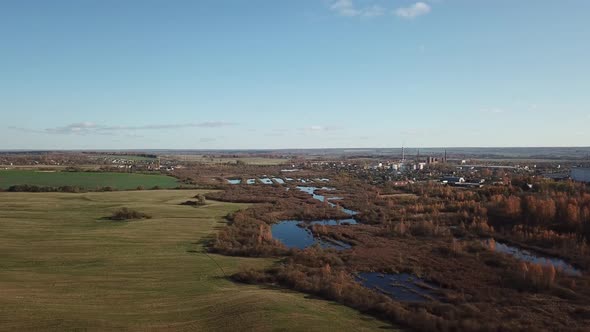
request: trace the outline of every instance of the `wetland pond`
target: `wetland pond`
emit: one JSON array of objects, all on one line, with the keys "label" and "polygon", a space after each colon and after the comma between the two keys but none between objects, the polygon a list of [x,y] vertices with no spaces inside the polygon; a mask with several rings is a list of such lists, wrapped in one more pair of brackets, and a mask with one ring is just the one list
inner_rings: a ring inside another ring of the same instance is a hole
[{"label": "wetland pond", "polygon": [[346,219],[344,220],[320,220],[309,222],[305,222],[297,220],[285,220],[272,225],[271,230],[273,238],[282,242],[286,247],[291,248],[305,249],[318,243],[323,248],[333,248],[339,250],[349,249],[351,245],[335,240],[330,241],[314,236],[310,229],[311,225],[324,225],[331,226],[351,224],[356,224],[355,219]]},{"label": "wetland pond", "polygon": [[521,261],[529,262],[542,265],[553,265],[557,271],[572,276],[582,276],[582,271],[576,268],[562,259],[553,257],[546,256],[539,254],[533,253],[527,250],[505,244],[490,238],[490,239],[483,240],[484,245],[489,248],[493,248],[494,251],[501,253],[510,255]]},{"label": "wetland pond", "polygon": [[264,177],[259,179],[263,184],[272,185],[273,183],[271,179],[267,177]]},{"label": "wetland pond", "polygon": [[440,289],[434,285],[419,278],[413,275],[404,273],[396,274],[386,274],[375,272],[363,272],[357,274],[356,278],[357,282],[361,283],[364,287],[377,291],[389,297],[394,300],[402,302],[423,302],[435,300],[439,298],[435,293]]},{"label": "wetland pond", "polygon": [[[298,186],[297,189],[303,192],[310,194],[313,198],[322,202],[326,201],[326,197],[323,195],[321,195],[314,193],[318,190],[329,191],[333,191],[337,189],[330,187],[322,187],[302,186]],[[339,205],[330,201],[334,201],[344,199],[341,197],[331,197],[327,199],[328,203],[332,208]],[[357,212],[340,206],[341,211],[351,216],[357,215]]]},{"label": "wetland pond", "polygon": [[272,180],[273,180],[279,184],[285,184],[285,181],[283,179],[279,178],[272,178]]}]

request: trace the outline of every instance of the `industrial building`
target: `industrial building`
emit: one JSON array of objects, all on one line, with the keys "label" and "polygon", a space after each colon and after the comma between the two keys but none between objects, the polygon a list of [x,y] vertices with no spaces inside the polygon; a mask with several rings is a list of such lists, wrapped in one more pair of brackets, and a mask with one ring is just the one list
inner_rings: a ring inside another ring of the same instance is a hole
[{"label": "industrial building", "polygon": [[571,178],[575,181],[581,182],[590,183],[590,168],[586,167],[576,167],[571,169]]}]

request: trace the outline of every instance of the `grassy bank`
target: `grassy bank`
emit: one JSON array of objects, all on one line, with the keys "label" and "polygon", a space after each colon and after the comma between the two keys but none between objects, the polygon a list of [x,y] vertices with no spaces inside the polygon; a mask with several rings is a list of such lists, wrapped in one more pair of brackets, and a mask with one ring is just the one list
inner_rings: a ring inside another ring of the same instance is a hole
[{"label": "grassy bank", "polygon": [[[346,307],[322,300],[311,299],[300,293],[232,283],[223,277],[246,267],[263,268],[272,264],[273,260],[230,257],[204,254],[202,242],[224,224],[223,216],[245,206],[240,204],[212,202],[201,208],[178,205],[200,191],[136,191],[79,194],[45,193],[0,193],[0,326],[6,330],[147,330],[203,331],[222,330],[374,330],[385,324]],[[100,220],[120,207],[128,207],[152,215],[153,219],[122,222]]]}]

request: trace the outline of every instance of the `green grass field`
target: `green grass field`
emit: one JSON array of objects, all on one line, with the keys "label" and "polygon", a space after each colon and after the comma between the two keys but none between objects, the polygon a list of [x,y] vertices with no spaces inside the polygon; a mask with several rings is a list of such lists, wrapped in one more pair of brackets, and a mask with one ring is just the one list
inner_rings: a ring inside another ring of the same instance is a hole
[{"label": "green grass field", "polygon": [[178,186],[177,179],[163,175],[152,175],[133,173],[82,172],[61,172],[25,170],[0,170],[0,188],[5,189],[13,185],[31,185],[55,187],[62,186],[76,186],[88,189],[92,189],[109,186],[113,188],[121,190],[132,189],[142,186],[147,189],[157,186],[161,188],[174,188]]},{"label": "green grass field", "polygon": [[[0,193],[0,330],[13,331],[96,331],[113,330],[136,331],[159,330],[180,331],[259,331],[282,330],[349,331],[374,330],[389,325],[336,303],[310,298],[297,292],[233,283],[224,277],[246,267],[262,268],[275,262],[267,259],[241,258],[205,254],[202,241],[224,226],[223,215],[246,206],[238,204],[210,202],[205,207],[197,208],[178,204],[201,192],[194,190],[160,190],[73,194],[63,193]],[[153,215],[153,219],[124,222],[102,221],[102,217],[123,206]]]}]

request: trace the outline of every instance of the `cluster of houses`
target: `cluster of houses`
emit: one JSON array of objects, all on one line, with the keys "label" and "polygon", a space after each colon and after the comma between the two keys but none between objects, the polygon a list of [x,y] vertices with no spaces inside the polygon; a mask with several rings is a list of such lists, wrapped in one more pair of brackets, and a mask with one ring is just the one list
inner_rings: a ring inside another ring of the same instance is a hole
[{"label": "cluster of houses", "polygon": [[402,156],[400,161],[394,162],[388,162],[384,163],[380,162],[367,167],[375,170],[380,169],[386,169],[399,172],[407,171],[411,171],[424,170],[425,167],[429,165],[435,165],[441,163],[447,163],[447,154],[445,150],[443,157],[430,156],[426,156],[424,159],[420,157],[419,150],[414,161],[406,160],[405,155],[404,149],[402,147]]},{"label": "cluster of houses", "polygon": [[171,172],[178,168],[183,167],[169,161],[161,162],[159,158],[155,159],[135,160],[124,158],[115,158],[109,161],[115,167],[121,169],[125,169],[131,171],[156,171]]},{"label": "cluster of houses", "polygon": [[[552,173],[544,174],[543,177],[557,181],[570,179],[574,181],[586,183],[590,183],[590,167],[573,167],[569,173]],[[474,179],[466,181],[464,177],[451,176],[447,176],[440,179],[441,183],[448,185],[460,187],[482,187],[485,181],[484,179]]]},{"label": "cluster of houses", "polygon": [[448,176],[440,179],[440,183],[447,185],[459,187],[476,188],[481,188],[485,182],[485,179],[472,179],[468,181],[466,181],[464,177]]},{"label": "cluster of houses", "polygon": [[570,179],[577,182],[590,183],[590,167],[573,167],[569,172],[565,171],[566,172],[548,173],[543,174],[543,177],[557,181],[562,181]]}]

